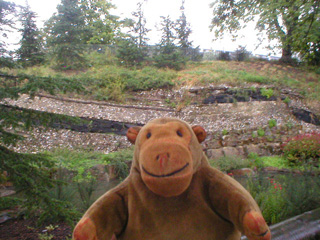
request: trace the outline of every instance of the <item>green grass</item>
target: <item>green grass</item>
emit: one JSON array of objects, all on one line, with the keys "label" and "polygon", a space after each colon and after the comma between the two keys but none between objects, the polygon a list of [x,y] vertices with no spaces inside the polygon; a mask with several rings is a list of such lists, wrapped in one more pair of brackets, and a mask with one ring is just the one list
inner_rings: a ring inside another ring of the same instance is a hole
[{"label": "green grass", "polygon": [[[263,84],[266,90],[265,94],[269,96],[274,94],[268,89],[268,85],[278,88],[287,87],[291,88],[304,95],[307,99],[320,101],[320,74],[316,73],[315,71],[301,68],[296,68],[265,62],[257,62],[213,61],[192,63],[188,63],[185,69],[178,72],[173,70],[165,69],[159,69],[150,66],[146,66],[140,69],[131,69],[116,65],[111,56],[105,58],[108,60],[99,59],[93,55],[89,57],[92,67],[82,71],[72,71],[58,72],[53,70],[48,66],[43,66],[13,70],[5,69],[0,70],[12,74],[24,73],[32,75],[41,76],[71,77],[85,86],[87,91],[82,93],[84,96],[99,100],[106,100],[123,101],[123,95],[130,91],[134,91],[147,90],[161,88],[169,88],[184,85],[191,86],[195,85],[206,86],[209,84],[227,84],[233,87],[241,87],[245,85],[256,84]],[[110,55],[110,53],[105,54]]]}]

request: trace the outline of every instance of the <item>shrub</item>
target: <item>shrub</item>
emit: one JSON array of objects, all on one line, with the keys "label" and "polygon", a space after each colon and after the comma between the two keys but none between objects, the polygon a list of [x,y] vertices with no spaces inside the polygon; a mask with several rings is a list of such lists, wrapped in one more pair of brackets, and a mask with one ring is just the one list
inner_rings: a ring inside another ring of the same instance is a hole
[{"label": "shrub", "polygon": [[257,133],[260,138],[261,137],[265,136],[265,132],[264,129],[260,128],[257,130]]},{"label": "shrub", "polygon": [[169,46],[164,46],[159,48],[159,53],[153,57],[154,63],[156,67],[161,68],[168,68],[176,70],[180,70],[184,68],[186,64],[187,60],[179,50],[178,48],[173,45],[167,45]]},{"label": "shrub", "polygon": [[229,52],[220,52],[217,59],[223,61],[231,61],[231,57]]},{"label": "shrub", "polygon": [[104,161],[106,161],[108,165],[110,165],[115,166],[115,170],[117,175],[120,179],[123,179],[127,177],[129,173],[129,169],[128,162],[132,161],[133,157],[133,148],[127,148],[129,149],[124,149],[117,152],[113,152],[108,154],[104,157]]},{"label": "shrub", "polygon": [[272,89],[270,89],[262,88],[260,91],[262,96],[269,98],[268,99],[274,95],[274,93]]},{"label": "shrub", "polygon": [[264,163],[262,159],[263,158],[260,158],[258,154],[253,152],[250,152],[248,155],[248,160],[250,164],[251,169],[252,168],[256,168],[260,169],[264,167],[265,167]]},{"label": "shrub", "polygon": [[239,46],[237,50],[235,52],[235,60],[238,61],[244,61],[249,59],[250,54],[251,53],[246,50],[246,47],[243,46]]},{"label": "shrub", "polygon": [[282,145],[282,148],[284,155],[288,160],[290,165],[299,166],[307,164],[311,164],[311,166],[319,167],[320,149],[320,133],[313,132],[311,133],[298,135],[290,139]]},{"label": "shrub", "polygon": [[291,101],[289,97],[286,97],[283,101],[285,104],[289,104]]},{"label": "shrub", "polygon": [[225,129],[222,130],[222,135],[224,136],[229,134],[229,131]]},{"label": "shrub", "polygon": [[274,119],[270,119],[268,122],[269,129],[270,128],[272,128],[276,126],[277,125],[277,121]]},{"label": "shrub", "polygon": [[320,207],[320,193],[319,189],[320,183],[318,177],[314,177],[307,175],[281,174],[266,178],[263,174],[256,177],[249,178],[246,184],[246,188],[257,202],[261,210],[264,217],[269,224],[274,224],[289,218]]},{"label": "shrub", "polygon": [[272,224],[279,222],[285,218],[286,212],[282,210],[284,210],[286,206],[287,202],[283,195],[282,185],[273,179],[268,179],[269,181],[265,186],[257,184],[259,182],[251,179],[247,182],[248,186],[248,190],[251,194],[258,204],[267,223]]},{"label": "shrub", "polygon": [[211,160],[209,161],[211,166],[212,166],[219,169],[220,170],[226,172],[228,172],[235,169],[239,169],[249,167],[250,164],[248,160],[244,159],[239,158],[241,157],[235,156],[225,156],[218,159]]}]

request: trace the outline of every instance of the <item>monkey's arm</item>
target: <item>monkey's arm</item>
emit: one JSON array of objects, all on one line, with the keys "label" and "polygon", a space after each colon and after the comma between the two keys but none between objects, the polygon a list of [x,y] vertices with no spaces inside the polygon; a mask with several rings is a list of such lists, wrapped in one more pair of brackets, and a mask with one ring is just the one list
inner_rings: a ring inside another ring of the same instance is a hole
[{"label": "monkey's arm", "polygon": [[242,185],[232,178],[215,169],[214,168],[210,175],[209,192],[211,202],[216,213],[225,220],[231,222],[234,226],[251,240],[271,240],[271,233],[263,217],[257,204],[248,192],[242,186]]},{"label": "monkey's arm", "polygon": [[114,235],[120,235],[126,225],[128,212],[127,209],[127,190],[126,186],[120,186],[106,193],[102,196],[90,207],[82,218],[78,223],[75,228],[73,234],[73,240],[109,240],[114,239]]}]

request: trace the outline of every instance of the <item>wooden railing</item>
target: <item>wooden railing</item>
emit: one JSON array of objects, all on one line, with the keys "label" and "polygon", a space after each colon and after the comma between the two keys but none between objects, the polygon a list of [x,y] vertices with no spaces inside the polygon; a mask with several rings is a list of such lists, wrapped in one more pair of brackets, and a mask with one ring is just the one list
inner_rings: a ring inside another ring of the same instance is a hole
[{"label": "wooden railing", "polygon": [[[320,236],[320,208],[315,210],[307,212],[289,219],[274,225],[270,226],[272,236],[272,240],[298,240],[313,239],[316,235]],[[241,240],[247,240],[247,237],[242,237]]]}]

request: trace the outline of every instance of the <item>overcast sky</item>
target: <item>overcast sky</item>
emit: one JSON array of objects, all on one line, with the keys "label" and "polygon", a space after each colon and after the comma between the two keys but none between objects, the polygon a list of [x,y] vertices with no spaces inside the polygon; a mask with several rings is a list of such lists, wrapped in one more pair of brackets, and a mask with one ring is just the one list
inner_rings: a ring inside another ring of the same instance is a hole
[{"label": "overcast sky", "polygon": [[[231,41],[231,37],[227,35],[222,40],[212,41],[214,38],[214,33],[210,31],[209,27],[212,16],[212,9],[208,6],[215,0],[185,0],[185,13],[187,20],[191,25],[192,33],[190,37],[195,47],[199,45],[201,49],[208,49],[232,51],[238,48],[239,45],[246,46],[247,50],[257,53],[266,54],[269,52],[264,49],[264,46],[260,47],[256,50],[255,49],[258,43],[255,29],[253,23],[246,29],[241,32],[239,39],[235,42]],[[172,20],[176,20],[180,15],[181,0],[147,0],[144,6],[144,12],[147,22],[147,28],[152,29],[152,30],[149,34],[150,44],[158,43],[160,38],[160,34],[156,31],[156,27],[160,22],[160,16],[170,16]],[[31,10],[37,13],[38,17],[38,27],[42,28],[44,21],[49,19],[56,10],[57,5],[62,1],[59,0],[28,0]],[[137,9],[137,3],[142,0],[112,0],[111,2],[118,8],[112,11],[112,13],[122,18],[131,17],[131,13]],[[25,5],[26,0],[10,0],[21,5]]]}]

